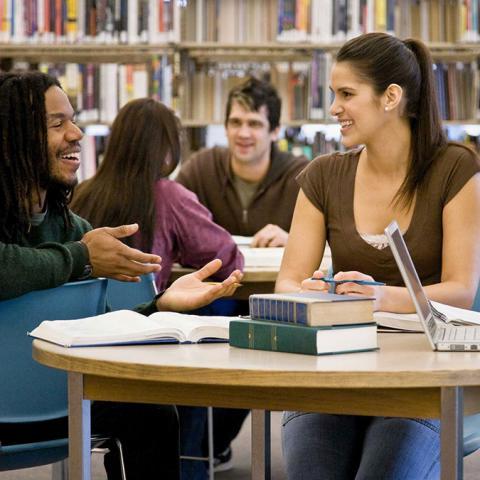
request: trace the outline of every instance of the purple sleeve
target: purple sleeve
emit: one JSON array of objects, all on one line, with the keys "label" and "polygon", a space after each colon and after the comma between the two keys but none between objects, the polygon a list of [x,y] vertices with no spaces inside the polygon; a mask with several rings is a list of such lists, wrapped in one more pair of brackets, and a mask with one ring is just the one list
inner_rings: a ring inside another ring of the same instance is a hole
[{"label": "purple sleeve", "polygon": [[211,213],[198,200],[195,194],[175,182],[169,182],[168,203],[173,221],[172,229],[175,236],[175,257],[173,261],[189,267],[200,268],[213,259],[218,258],[222,260],[222,267],[214,277],[218,280],[224,280],[234,269],[243,269],[244,259],[229,233],[224,229],[213,222]]}]

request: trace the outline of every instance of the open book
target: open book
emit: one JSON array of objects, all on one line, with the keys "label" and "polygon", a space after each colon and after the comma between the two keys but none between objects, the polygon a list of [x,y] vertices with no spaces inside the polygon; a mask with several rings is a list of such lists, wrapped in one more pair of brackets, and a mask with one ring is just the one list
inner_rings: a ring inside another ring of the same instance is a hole
[{"label": "open book", "polygon": [[[423,328],[416,313],[408,314],[400,314],[380,311],[374,313],[374,321],[379,325],[379,331],[398,331],[423,332]],[[434,308],[446,316],[446,323],[458,325],[480,325],[480,312],[473,311],[459,308],[437,302],[431,301],[430,302]],[[438,317],[434,317],[439,321]]]},{"label": "open book", "polygon": [[127,310],[121,310],[96,316],[73,320],[67,320],[43,321],[39,326],[29,333],[30,336],[67,347],[138,344],[145,343],[192,343],[221,341],[228,342],[229,334],[229,323],[232,317],[199,316],[169,312],[156,312],[147,317],[136,312]]}]

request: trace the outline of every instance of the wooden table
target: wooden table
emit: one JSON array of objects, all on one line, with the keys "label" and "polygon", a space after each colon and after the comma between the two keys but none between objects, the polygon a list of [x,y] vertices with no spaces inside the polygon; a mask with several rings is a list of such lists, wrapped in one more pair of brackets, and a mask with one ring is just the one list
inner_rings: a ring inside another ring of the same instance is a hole
[{"label": "wooden table", "polygon": [[70,473],[72,479],[88,479],[90,472],[90,400],[106,400],[245,408],[253,409],[253,448],[252,479],[268,478],[268,456],[265,448],[261,417],[263,410],[299,410],[331,413],[411,417],[442,418],[441,445],[442,480],[462,479],[463,469],[462,446],[462,415],[480,411],[480,353],[433,353],[423,334],[379,334],[380,351],[320,357],[239,349],[223,344],[195,345],[161,345],[68,349],[37,340],[33,344],[33,356],[39,363],[69,371],[70,443]]}]

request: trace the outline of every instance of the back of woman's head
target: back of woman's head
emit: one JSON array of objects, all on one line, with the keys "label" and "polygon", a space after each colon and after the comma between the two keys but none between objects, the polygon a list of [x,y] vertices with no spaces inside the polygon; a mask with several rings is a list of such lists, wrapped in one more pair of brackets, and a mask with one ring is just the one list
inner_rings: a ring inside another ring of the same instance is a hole
[{"label": "back of woman's head", "polygon": [[160,102],[150,98],[141,98],[129,102],[119,112],[112,125],[104,158],[95,176],[77,188],[71,207],[76,212],[91,222],[94,227],[119,225],[138,222],[142,233],[142,248],[150,249],[153,237],[155,212],[154,203],[154,185],[160,178],[168,176],[176,167],[180,159],[180,123],[174,112]]},{"label": "back of woman's head", "polygon": [[142,98],[128,102],[119,112],[113,123],[104,160],[100,169],[111,170],[112,176],[121,168],[123,174],[130,176],[137,177],[148,170],[151,176],[147,177],[152,180],[167,176],[174,170],[180,160],[180,127],[179,122],[173,111],[160,102],[150,98]]},{"label": "back of woman's head", "polygon": [[412,156],[411,167],[404,185],[404,192],[399,195],[410,199],[414,191],[421,183],[437,152],[445,145],[446,141],[442,128],[434,80],[432,59],[427,47],[420,41],[413,39],[402,40],[386,33],[375,32],[359,36],[345,43],[336,56],[336,62],[348,62],[360,78],[369,83],[377,94],[381,96],[390,84],[396,84],[403,88],[403,100],[401,114],[409,119],[412,135]]}]

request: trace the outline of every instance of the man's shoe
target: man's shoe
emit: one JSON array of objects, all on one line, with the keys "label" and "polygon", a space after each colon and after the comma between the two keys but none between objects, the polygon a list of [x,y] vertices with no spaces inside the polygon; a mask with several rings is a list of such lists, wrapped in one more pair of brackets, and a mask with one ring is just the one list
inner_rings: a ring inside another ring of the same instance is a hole
[{"label": "man's shoe", "polygon": [[216,455],[214,459],[214,473],[218,472],[227,471],[233,468],[232,450],[230,446],[221,453]]}]

